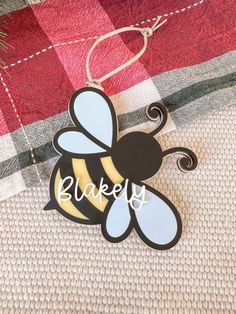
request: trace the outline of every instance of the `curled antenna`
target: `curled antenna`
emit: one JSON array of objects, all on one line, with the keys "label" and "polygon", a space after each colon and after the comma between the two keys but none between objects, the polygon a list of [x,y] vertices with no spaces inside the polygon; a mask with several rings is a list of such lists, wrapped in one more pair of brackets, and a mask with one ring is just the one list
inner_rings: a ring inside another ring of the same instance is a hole
[{"label": "curled antenna", "polygon": [[167,150],[163,152],[163,157],[175,154],[175,155],[179,155],[179,157],[177,160],[177,165],[180,171],[185,172],[193,170],[197,167],[198,161],[196,155],[190,150],[186,148],[182,147],[176,147]]},{"label": "curled antenna", "polygon": [[146,115],[149,120],[154,121],[154,122],[159,120],[160,121],[158,126],[152,131],[151,130],[150,135],[154,136],[156,134],[163,128],[167,121],[167,117],[168,117],[167,111],[164,105],[158,102],[155,102],[146,107]]}]

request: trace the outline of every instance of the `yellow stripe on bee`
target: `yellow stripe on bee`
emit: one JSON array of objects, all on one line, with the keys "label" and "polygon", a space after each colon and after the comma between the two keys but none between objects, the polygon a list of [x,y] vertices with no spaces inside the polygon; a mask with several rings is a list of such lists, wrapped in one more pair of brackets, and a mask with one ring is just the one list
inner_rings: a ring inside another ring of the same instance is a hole
[{"label": "yellow stripe on bee", "polygon": [[[62,200],[59,204],[62,209],[67,213],[77,218],[88,220],[88,217],[84,216],[74,205],[70,200],[66,200],[64,201]],[[54,191],[55,197],[58,203],[58,201],[58,192],[59,183],[61,179],[61,176],[59,168],[56,174],[54,187]]]},{"label": "yellow stripe on bee", "polygon": [[[78,182],[79,187],[82,192],[86,190],[86,194],[89,194],[92,188],[91,184],[95,185],[94,184],[88,172],[85,160],[83,159],[72,159],[72,163],[73,169],[76,179],[79,179]],[[103,195],[101,195],[101,199],[97,197],[92,196],[94,195],[92,195],[86,196],[89,201],[93,205],[99,210],[103,212],[108,202],[108,199]],[[95,196],[99,193],[99,192],[95,186],[93,186]]]},{"label": "yellow stripe on bee", "polygon": [[111,157],[109,156],[105,157],[103,157],[100,159],[103,167],[106,174],[114,184],[118,184],[122,182],[124,179],[120,174],[115,167]]}]

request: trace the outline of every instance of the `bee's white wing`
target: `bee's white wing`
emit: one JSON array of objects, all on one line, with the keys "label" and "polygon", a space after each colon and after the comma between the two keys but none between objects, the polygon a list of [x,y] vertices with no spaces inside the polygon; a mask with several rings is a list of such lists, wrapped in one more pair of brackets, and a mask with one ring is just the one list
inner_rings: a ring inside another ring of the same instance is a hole
[{"label": "bee's white wing", "polygon": [[[145,186],[145,201],[146,201],[140,209],[135,210],[131,208],[131,214],[134,220],[135,229],[143,241],[150,246],[157,249],[167,249],[171,247],[177,243],[181,235],[182,230],[182,226],[181,219],[178,212],[172,203],[165,197],[160,193],[146,185]],[[140,189],[140,185],[132,184],[132,191]]]},{"label": "bee's white wing", "polygon": [[121,241],[126,238],[131,230],[131,223],[130,225],[131,219],[130,212],[128,203],[127,202],[123,196],[122,198],[118,199],[115,200],[112,205],[108,211],[105,215],[105,220],[102,226],[102,232],[106,239],[112,242],[117,242]]},{"label": "bee's white wing", "polygon": [[105,152],[105,150],[95,143],[82,133],[77,131],[69,130],[60,134],[56,139],[54,143],[55,147],[58,151],[65,151],[71,153],[84,155],[89,154],[93,154]]},{"label": "bee's white wing", "polygon": [[96,139],[110,148],[112,146],[113,142],[116,138],[117,127],[116,122],[116,118],[113,106],[111,102],[107,96],[102,92],[94,88],[84,88],[86,89],[79,90],[72,98],[70,105],[70,110],[71,116],[73,120],[76,125],[81,127]]}]

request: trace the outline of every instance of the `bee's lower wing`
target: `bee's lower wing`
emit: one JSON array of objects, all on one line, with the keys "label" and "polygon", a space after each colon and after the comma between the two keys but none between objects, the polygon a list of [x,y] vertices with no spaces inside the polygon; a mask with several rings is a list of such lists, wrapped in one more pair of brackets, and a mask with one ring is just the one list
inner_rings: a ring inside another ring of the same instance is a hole
[{"label": "bee's lower wing", "polygon": [[74,128],[68,128],[58,132],[55,136],[54,141],[54,145],[57,151],[61,153],[66,153],[66,152],[74,154],[82,155],[91,154],[104,153],[105,151],[104,149],[92,141],[85,135]]},{"label": "bee's lower wing", "polygon": [[131,217],[129,209],[129,205],[124,197],[121,198],[117,199],[114,200],[114,201],[110,207],[110,208],[106,209],[105,213],[104,214],[104,219],[102,225],[102,232],[104,236],[108,241],[113,242],[119,242],[125,239],[129,234],[132,228],[131,223]]},{"label": "bee's lower wing", "polygon": [[132,188],[133,192],[139,190],[141,185],[145,185],[145,203],[138,209],[134,209],[130,208],[130,211],[132,218],[134,226],[141,239],[147,244],[153,248],[162,250],[167,249],[175,245],[178,241],[181,235],[182,229],[182,224],[180,216],[174,205],[164,196],[160,193],[147,185],[141,184],[132,184]]}]

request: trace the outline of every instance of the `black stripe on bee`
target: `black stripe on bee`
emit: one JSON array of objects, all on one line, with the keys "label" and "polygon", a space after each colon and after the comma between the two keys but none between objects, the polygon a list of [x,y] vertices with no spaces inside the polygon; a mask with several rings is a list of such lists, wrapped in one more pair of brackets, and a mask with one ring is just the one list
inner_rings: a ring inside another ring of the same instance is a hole
[{"label": "black stripe on bee", "polygon": [[[102,159],[94,157],[96,158],[87,158],[86,161],[87,168],[90,176],[97,189],[99,189],[102,177],[103,179],[103,186],[105,183],[108,187],[107,192],[110,193],[111,193],[114,186],[114,184],[111,180],[107,174],[106,174],[101,162],[101,160]],[[111,195],[112,196],[107,196],[106,194],[106,198],[111,198],[111,199],[115,198]]]}]

